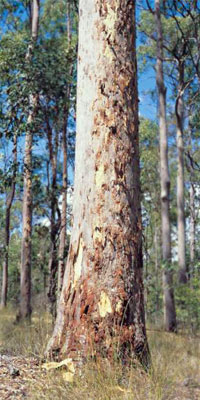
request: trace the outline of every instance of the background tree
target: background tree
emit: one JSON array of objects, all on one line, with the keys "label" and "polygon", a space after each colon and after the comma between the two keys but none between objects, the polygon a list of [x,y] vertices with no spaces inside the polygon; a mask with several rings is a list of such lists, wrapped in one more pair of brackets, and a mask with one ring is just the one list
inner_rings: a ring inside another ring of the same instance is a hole
[{"label": "background tree", "polygon": [[11,209],[15,193],[16,180],[17,170],[17,136],[15,133],[13,140],[13,169],[11,177],[12,182],[11,182],[8,194],[6,196],[5,227],[5,257],[3,265],[2,287],[1,304],[2,308],[6,307],[7,303],[8,287],[8,273],[9,257],[9,253],[10,231],[10,219]]},{"label": "background tree", "polygon": [[[77,17],[72,6],[71,11],[72,19],[72,34],[70,46],[67,40],[66,14],[67,10],[66,3],[61,0],[55,4],[50,0],[42,4],[39,39],[32,55],[31,64],[26,61],[27,48],[30,42],[30,20],[29,9],[23,4],[9,6],[5,18],[7,25],[9,20],[12,25],[12,34],[8,31],[4,32],[1,39],[1,107],[2,134],[7,136],[3,139],[8,149],[12,145],[13,131],[17,131],[19,146],[19,176],[22,170],[23,160],[21,155],[24,151],[24,135],[27,128],[27,121],[30,109],[29,104],[29,95],[34,91],[38,93],[37,113],[34,117],[34,122],[31,126],[33,136],[32,153],[32,184],[33,200],[32,204],[34,241],[32,250],[34,255],[33,268],[33,274],[37,275],[35,267],[38,263],[35,257],[35,247],[40,239],[40,225],[49,224],[51,210],[50,203],[51,191],[48,181],[52,179],[51,171],[48,172],[46,166],[49,162],[49,155],[46,146],[47,127],[46,118],[54,136],[57,126],[59,161],[58,165],[55,198],[56,209],[59,213],[61,190],[61,171],[63,160],[61,153],[61,133],[63,128],[64,114],[64,108],[68,107],[69,150],[67,167],[72,169],[74,153],[74,121],[73,117],[75,100],[74,91],[74,81],[76,74],[75,67],[73,77],[70,72],[71,65],[76,63],[76,33]],[[19,197],[19,216],[21,209],[20,204],[23,194],[23,188],[19,177],[17,185],[17,197]],[[56,259],[58,263],[57,251],[60,232],[57,228],[56,243]],[[68,99],[66,91],[70,81],[71,88],[71,99]],[[44,273],[47,285],[47,265],[44,265]],[[70,172],[69,183],[72,179],[72,172]],[[49,246],[49,232],[46,242]],[[65,245],[65,257],[67,246],[67,239]],[[40,288],[43,288],[41,276]],[[45,194],[45,186],[49,188]],[[57,276],[55,275],[55,289]],[[58,221],[54,221],[56,226]]]},{"label": "background tree", "polygon": [[156,72],[156,76],[159,104],[159,118],[160,140],[160,168],[161,190],[161,209],[162,231],[162,248],[163,274],[164,307],[165,326],[167,331],[176,331],[177,327],[176,322],[176,315],[174,299],[173,283],[173,279],[171,267],[171,234],[170,211],[170,180],[168,164],[168,136],[167,131],[166,108],[166,90],[164,82],[163,65],[163,42],[162,27],[160,9],[160,0],[155,0],[155,18],[157,33],[157,49]]},{"label": "background tree", "polygon": [[[66,239],[67,217],[67,186],[68,188],[67,181],[68,173],[67,169],[68,147],[68,123],[69,111],[70,99],[72,92],[72,85],[71,81],[68,85],[67,92],[68,103],[66,105],[64,109],[63,118],[62,142],[63,160],[63,170],[62,177],[63,181],[62,186],[62,198],[61,221],[60,236],[58,258],[59,258],[58,271],[58,278],[57,299],[57,303],[59,303],[60,296],[62,288],[65,266],[66,250],[65,252],[66,244]],[[70,47],[72,35],[72,23],[71,6],[69,2],[67,4],[67,36],[68,46]],[[72,64],[69,72],[72,79],[73,77],[74,65]]]},{"label": "background tree", "polygon": [[[22,246],[21,261],[20,307],[19,313],[16,319],[30,318],[31,314],[31,246],[32,224],[32,156],[33,134],[34,120],[38,103],[38,93],[31,93],[29,99],[29,105],[30,109],[27,121],[25,146],[24,169],[24,178],[23,201],[23,208],[22,212],[23,218]],[[40,4],[39,0],[33,0],[31,4],[31,43],[29,44],[26,56],[26,62],[30,64],[33,56],[34,48],[38,36],[39,22],[39,10]]]}]

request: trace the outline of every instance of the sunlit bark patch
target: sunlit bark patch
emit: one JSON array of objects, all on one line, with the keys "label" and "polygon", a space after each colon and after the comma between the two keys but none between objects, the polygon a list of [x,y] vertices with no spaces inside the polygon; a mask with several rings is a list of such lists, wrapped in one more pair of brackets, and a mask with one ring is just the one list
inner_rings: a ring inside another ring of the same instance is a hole
[{"label": "sunlit bark patch", "polygon": [[100,165],[100,166],[96,172],[95,179],[96,186],[99,188],[105,183],[104,165]]},{"label": "sunlit bark patch", "polygon": [[119,300],[116,305],[116,312],[120,313],[122,309],[123,304],[121,300]]},{"label": "sunlit bark patch", "polygon": [[110,300],[108,296],[105,292],[102,291],[100,298],[100,300],[98,304],[100,316],[103,318],[109,313],[113,313],[112,308]]}]

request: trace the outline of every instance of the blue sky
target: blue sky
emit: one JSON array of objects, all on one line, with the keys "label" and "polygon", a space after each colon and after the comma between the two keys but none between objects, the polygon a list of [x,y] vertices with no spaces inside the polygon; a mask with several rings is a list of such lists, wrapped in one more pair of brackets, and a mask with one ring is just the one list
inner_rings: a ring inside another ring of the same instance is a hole
[{"label": "blue sky", "polygon": [[147,92],[151,91],[155,91],[156,90],[155,79],[155,73],[153,69],[151,69],[147,71],[138,76],[138,80],[139,98],[140,99],[139,106],[139,111],[142,116],[149,119],[154,120],[156,119],[157,110],[156,103],[152,101],[151,95]]}]

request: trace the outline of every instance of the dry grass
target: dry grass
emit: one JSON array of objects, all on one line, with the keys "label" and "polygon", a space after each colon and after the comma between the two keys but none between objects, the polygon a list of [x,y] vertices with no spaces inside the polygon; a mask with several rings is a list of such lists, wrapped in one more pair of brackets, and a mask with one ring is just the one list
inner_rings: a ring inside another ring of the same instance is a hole
[{"label": "dry grass", "polygon": [[126,370],[118,364],[110,365],[105,361],[100,361],[96,364],[92,363],[88,363],[83,370],[81,376],[77,376],[73,384],[64,383],[61,374],[57,373],[57,375],[50,373],[45,381],[38,381],[36,386],[32,387],[32,400],[46,399],[51,400],[58,400],[62,399],[73,400],[165,400],[200,400],[200,369],[199,365],[200,355],[200,346],[197,339],[184,338],[174,335],[157,332],[149,332],[149,340],[153,362],[153,368],[147,375],[139,368],[133,368]]},{"label": "dry grass", "polygon": [[26,357],[38,357],[42,359],[45,350],[46,344],[50,336],[52,331],[51,320],[46,312],[41,315],[33,312],[32,318],[32,322],[27,322],[16,324],[15,322],[16,318],[16,314],[11,307],[6,309],[7,310],[0,311],[0,353],[3,354],[20,355]]},{"label": "dry grass", "polygon": [[[149,341],[153,363],[153,369],[147,374],[139,367],[126,369],[119,364],[115,363],[111,365],[105,360],[100,360],[96,363],[88,362],[84,367],[81,373],[76,376],[73,383],[69,383],[65,382],[62,375],[62,371],[51,372],[41,375],[39,370],[36,378],[30,384],[28,399],[33,400],[142,400],[200,400],[200,346],[199,339],[160,332],[148,331]],[[50,323],[46,315],[39,317],[34,316],[32,325],[12,326],[13,316],[11,311],[8,313],[0,313],[0,352],[7,350],[7,352],[29,356],[36,355],[42,358],[44,349],[51,331]]]}]

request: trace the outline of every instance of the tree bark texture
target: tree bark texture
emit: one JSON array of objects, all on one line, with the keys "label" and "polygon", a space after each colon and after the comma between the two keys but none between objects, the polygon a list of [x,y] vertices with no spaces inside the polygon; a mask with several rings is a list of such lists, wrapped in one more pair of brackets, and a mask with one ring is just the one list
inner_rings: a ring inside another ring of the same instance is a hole
[{"label": "tree bark texture", "polygon": [[187,272],[188,274],[186,263],[186,255],[185,232],[185,206],[184,183],[184,153],[183,130],[183,120],[184,116],[183,103],[184,72],[184,64],[181,60],[179,63],[179,87],[178,94],[176,102],[176,108],[177,134],[177,161],[178,165],[177,180],[177,218],[178,240],[178,255],[179,277],[179,283],[187,283]]},{"label": "tree bark texture", "polygon": [[13,140],[13,173],[11,189],[7,196],[6,201],[6,206],[5,227],[5,253],[3,265],[2,287],[1,304],[1,308],[5,308],[7,304],[8,282],[8,275],[9,253],[10,231],[10,217],[11,209],[15,193],[16,178],[17,168],[17,137],[15,133]]},{"label": "tree bark texture", "polygon": [[173,277],[171,269],[171,236],[170,213],[170,180],[168,162],[168,138],[166,114],[166,90],[164,82],[163,65],[163,39],[161,18],[160,11],[160,0],[155,0],[155,18],[157,33],[157,53],[156,74],[156,78],[159,101],[159,120],[160,142],[160,171],[161,193],[161,215],[162,237],[162,251],[163,273],[163,283],[164,305],[164,319],[165,329],[168,331],[176,331],[176,316],[173,286]]},{"label": "tree bark texture", "polygon": [[95,0],[91,2],[80,0],[79,9],[80,16],[79,29],[77,114],[77,132],[75,170],[75,186],[73,212],[73,227],[70,247],[57,318],[53,335],[46,353],[55,358],[71,357],[75,359],[97,354],[112,357],[115,352],[124,360],[136,355],[145,366],[150,361],[145,328],[143,288],[142,232],[140,200],[139,160],[138,137],[138,101],[135,44],[135,1],[123,0]]},{"label": "tree bark texture", "polygon": [[[32,127],[38,102],[38,95],[30,94],[30,110],[27,122],[27,127],[25,143],[24,172],[24,183],[23,204],[23,208],[22,212],[23,218],[22,244],[21,257],[21,271],[20,294],[20,309],[17,318],[18,319],[30,318],[31,314],[31,248],[32,226],[32,148],[33,138]],[[39,20],[39,0],[32,0],[32,30],[31,34],[33,43],[29,45],[26,57],[27,61],[31,63],[31,60],[34,43],[37,39]]]}]

